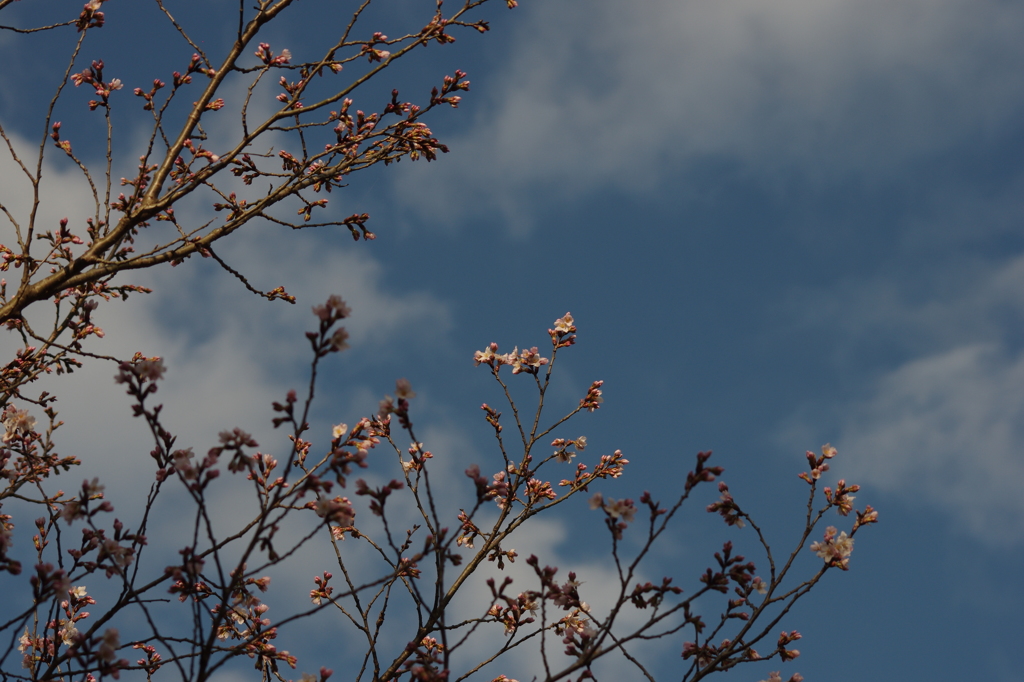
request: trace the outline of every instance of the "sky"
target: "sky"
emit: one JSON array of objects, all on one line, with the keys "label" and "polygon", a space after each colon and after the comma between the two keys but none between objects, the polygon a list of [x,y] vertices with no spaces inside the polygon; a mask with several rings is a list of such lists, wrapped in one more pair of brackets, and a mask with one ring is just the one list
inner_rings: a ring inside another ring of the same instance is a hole
[{"label": "sky", "polygon": [[[807,680],[1022,679],[1024,662],[1018,640],[1024,557],[1024,223],[1024,5],[1000,0],[648,0],[627,5],[611,0],[524,0],[517,10],[488,9],[489,35],[461,34],[454,45],[431,48],[369,90],[368,101],[396,86],[423,95],[444,74],[463,68],[473,84],[457,110],[437,111],[430,126],[451,151],[437,160],[370,169],[331,197],[330,216],[369,212],[376,241],[353,243],[345,230],[294,233],[254,223],[218,251],[263,290],[281,285],[300,298],[296,306],[257,300],[229,275],[200,259],[134,276],[155,293],[100,307],[101,352],[164,356],[169,372],[160,394],[168,420],[201,452],[224,427],[245,427],[269,450],[284,451],[288,443],[269,427],[270,403],[305,381],[312,306],[337,293],[352,305],[351,350],[330,360],[321,383],[313,430],[368,415],[401,376],[415,388],[414,417],[441,470],[450,473],[497,456],[478,406],[502,397],[471,355],[493,340],[504,349],[545,344],[552,321],[571,310],[579,329],[578,345],[561,356],[552,403],[570,406],[594,379],[604,379],[605,404],[573,425],[598,454],[621,449],[632,463],[606,495],[673,499],[697,451],[712,450],[735,497],[784,545],[801,529],[804,453],[831,442],[840,452],[828,477],[861,484],[856,505],[878,508],[881,522],[858,535],[849,573],[831,572],[783,624],[804,634],[800,658],[781,669]],[[105,363],[58,381],[65,437],[82,459],[85,475],[103,475],[116,508],[139,504],[130,492],[151,479],[145,437]],[[0,31],[0,121],[22,146],[39,140],[38,114],[62,73],[48,46],[68,44],[68,33],[25,38]],[[126,84],[121,111],[131,111],[130,89],[179,67],[192,52],[165,33],[132,29],[142,8],[113,1],[104,6],[117,45],[94,42],[82,59],[101,57]],[[578,565],[595,590],[609,576],[601,520],[582,502],[521,540],[565,572]],[[751,540],[702,512],[710,498],[693,505],[645,568],[650,576],[672,575],[690,590],[718,542]],[[79,177],[55,156],[48,161],[48,220],[91,210]],[[297,53],[333,28],[309,2],[304,12],[275,26],[268,41]],[[97,164],[103,152],[87,132],[86,93],[70,91],[61,115],[83,126],[75,142]],[[129,175],[145,130],[125,115],[115,175]],[[652,651],[659,680],[681,676],[680,641]],[[9,158],[0,154],[0,202],[24,211]],[[400,26],[421,2],[390,0],[370,19]],[[730,672],[723,680],[764,680],[775,664]],[[34,7],[25,1],[0,13],[0,24],[29,18]],[[210,20],[201,31],[210,44],[229,29]],[[302,580],[281,589],[308,590],[315,565]],[[187,214],[196,220],[214,215],[198,204]]]}]

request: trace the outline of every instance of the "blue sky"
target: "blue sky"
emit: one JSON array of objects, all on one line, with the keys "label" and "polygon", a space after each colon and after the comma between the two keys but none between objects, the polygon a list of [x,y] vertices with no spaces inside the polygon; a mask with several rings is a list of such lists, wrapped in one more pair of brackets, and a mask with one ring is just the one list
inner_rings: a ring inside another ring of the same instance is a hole
[{"label": "blue sky", "polygon": [[[377,241],[355,244],[342,232],[286,234],[259,224],[220,250],[264,289],[282,284],[301,301],[293,307],[255,300],[234,279],[198,260],[136,277],[157,290],[145,299],[101,307],[105,350],[165,355],[171,371],[163,395],[169,416],[201,446],[225,426],[242,426],[279,451],[286,446],[267,427],[270,402],[301,382],[310,306],[337,292],[352,304],[352,350],[332,362],[317,417],[322,426],[367,414],[398,377],[408,377],[419,394],[415,406],[429,448],[456,463],[495,456],[477,407],[500,398],[470,357],[486,344],[541,346],[552,320],[570,310],[580,326],[579,345],[565,356],[559,400],[582,395],[591,379],[604,379],[606,405],[577,426],[601,452],[621,448],[633,464],[609,494],[671,498],[697,450],[713,449],[734,494],[781,539],[799,523],[803,452],[831,441],[840,451],[833,473],[863,485],[857,501],[880,509],[881,523],[859,535],[849,574],[830,574],[786,625],[803,632],[802,657],[785,668],[810,680],[1021,679],[1024,663],[1016,637],[1024,595],[1019,578],[1024,557],[1024,323],[1024,84],[1024,5],[993,0],[646,1],[627,6],[610,0],[525,2],[515,12],[491,11],[492,35],[466,35],[393,74],[411,92],[461,67],[474,84],[457,111],[438,112],[431,127],[452,150],[438,161],[370,170],[331,200],[333,216],[369,211]],[[88,468],[123,484],[148,480],[144,437],[101,364],[66,382],[63,416]],[[13,66],[0,74],[0,114],[5,125],[26,141],[39,134],[24,92],[60,77],[16,38],[0,33],[0,51]],[[578,554],[598,577],[604,536],[583,504],[562,520],[538,530],[537,542],[564,571]],[[695,547],[742,533],[700,520],[702,501],[649,569],[692,586],[707,562]],[[145,67],[164,56],[139,48],[146,36],[130,31],[119,49],[95,52],[130,89],[158,75]],[[53,159],[54,217],[73,214],[82,192],[68,169]],[[270,42],[296,52],[327,26],[281,24]],[[675,643],[658,658],[659,679],[672,679],[681,662]],[[121,3],[110,2],[106,30],[128,30]],[[122,168],[131,169],[138,132],[127,127]],[[400,20],[412,1],[383,6],[381,22]],[[764,680],[769,669],[745,668],[729,679]],[[85,93],[71,93],[67,118],[84,109]],[[5,203],[12,171],[1,159]]]}]

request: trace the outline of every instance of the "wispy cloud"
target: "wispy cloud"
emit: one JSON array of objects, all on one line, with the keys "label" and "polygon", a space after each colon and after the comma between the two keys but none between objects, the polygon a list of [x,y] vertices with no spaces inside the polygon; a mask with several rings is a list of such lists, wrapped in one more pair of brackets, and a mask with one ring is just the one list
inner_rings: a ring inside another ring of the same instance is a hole
[{"label": "wispy cloud", "polygon": [[[990,0],[782,1],[733,0],[719,3],[661,1],[645,4],[644,12],[633,12],[614,2],[548,3],[533,11],[514,46],[504,75],[492,76],[492,96],[468,132],[445,138],[455,152],[428,171],[410,164],[397,175],[408,204],[474,214],[499,212],[511,225],[526,229],[533,218],[521,207],[524,194],[543,194],[560,200],[607,186],[641,192],[660,185],[672,165],[713,158],[735,164],[766,182],[795,173],[812,180],[870,173],[873,181],[891,174],[905,163],[966,142],[983,144],[1014,121],[1024,103],[1017,76],[1024,65],[1024,50],[1018,38],[1024,28],[1024,13],[1019,6]],[[458,188],[460,202],[446,200]]]},{"label": "wispy cloud", "polygon": [[811,423],[833,423],[840,434],[836,440],[842,454],[841,474],[900,496],[910,505],[921,505],[948,515],[955,525],[989,543],[999,545],[1024,543],[1024,506],[1017,483],[1024,474],[1024,358],[1019,332],[1024,306],[1024,257],[1018,257],[988,269],[964,268],[953,292],[935,285],[932,296],[912,297],[905,292],[911,285],[891,280],[849,290],[828,307],[820,306],[822,328],[833,330],[842,356],[874,343],[886,344],[904,358],[875,376],[858,395],[820,409],[808,407],[786,427],[807,433],[821,430]]},{"label": "wispy cloud", "polygon": [[843,468],[858,480],[900,495],[911,505],[921,503],[948,513],[958,526],[990,542],[1003,545],[1024,542],[1024,503],[1021,499],[1019,482],[1024,475],[1024,354],[1004,352],[994,345],[969,345],[909,362],[882,378],[873,397],[854,405],[844,422],[839,441],[847,461]]}]

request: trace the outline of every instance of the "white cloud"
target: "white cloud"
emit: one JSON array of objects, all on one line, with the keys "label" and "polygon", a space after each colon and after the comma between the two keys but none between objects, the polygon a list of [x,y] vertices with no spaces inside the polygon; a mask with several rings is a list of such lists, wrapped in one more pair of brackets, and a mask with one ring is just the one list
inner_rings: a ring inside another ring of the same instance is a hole
[{"label": "white cloud", "polygon": [[1020,481],[1024,479],[1024,354],[1008,354],[991,345],[978,343],[908,362],[881,379],[872,398],[854,406],[846,419],[839,440],[844,461],[842,471],[857,481],[901,496],[911,506],[922,503],[950,514],[958,526],[997,545],[1024,542],[1024,502],[1020,494]]},{"label": "white cloud", "polygon": [[878,374],[858,397],[806,406],[781,436],[788,444],[798,433],[803,440],[821,430],[810,424],[835,423],[839,437],[829,436],[839,448],[838,472],[855,482],[900,496],[909,506],[920,506],[947,514],[958,527],[993,545],[1024,543],[1024,503],[1018,484],[1024,474],[1024,354],[1017,331],[1024,308],[1024,257],[1017,257],[997,267],[967,267],[950,276],[952,291],[935,285],[930,296],[908,296],[907,289],[923,290],[919,283],[871,282],[834,293],[830,305],[814,305],[824,319],[806,319],[802,324],[828,330],[838,347],[838,355],[854,354],[866,344],[882,343],[895,347],[906,359]]},{"label": "white cloud", "polygon": [[[1024,27],[1024,14],[1017,5],[986,0],[873,0],[684,2],[663,0],[625,8],[618,2],[548,3],[530,12],[503,75],[492,76],[499,88],[468,132],[445,138],[454,152],[428,171],[410,164],[396,176],[410,205],[476,212],[498,210],[512,225],[527,226],[532,218],[520,208],[524,194],[576,195],[609,185],[638,191],[661,182],[671,164],[711,157],[737,163],[768,181],[796,170],[810,179],[870,171],[875,180],[907,161],[959,144],[984,142],[1015,120],[1024,102],[1017,84],[1024,57],[1019,37]],[[447,199],[457,187],[463,200],[454,205]]]}]

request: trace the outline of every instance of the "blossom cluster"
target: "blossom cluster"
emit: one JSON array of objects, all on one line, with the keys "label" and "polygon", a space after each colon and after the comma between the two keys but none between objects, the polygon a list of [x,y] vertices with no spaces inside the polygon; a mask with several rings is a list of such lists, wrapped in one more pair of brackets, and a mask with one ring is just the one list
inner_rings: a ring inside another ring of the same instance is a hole
[{"label": "blossom cluster", "polygon": [[505,365],[512,366],[512,373],[517,374],[524,372],[536,375],[540,368],[548,364],[550,360],[541,356],[536,346],[520,351],[517,346],[512,352],[504,354],[498,354],[498,343],[491,343],[482,351],[476,351],[474,355],[474,362],[477,366],[484,364],[490,365],[495,372]]},{"label": "blossom cluster", "polygon": [[572,314],[568,312],[562,317],[555,320],[553,329],[549,329],[548,333],[551,338],[553,346],[556,349],[573,345],[576,341],[576,328]]},{"label": "blossom cluster", "polygon": [[121,363],[118,373],[115,377],[115,383],[121,384],[134,382],[143,383],[148,382],[152,383],[162,379],[166,369],[160,357],[146,358],[137,355],[131,362]]},{"label": "blossom cluster", "polygon": [[[586,436],[581,436],[575,440],[555,439],[550,445],[556,448],[553,456],[560,462],[567,463],[571,461],[574,457],[585,449],[587,444],[587,440]],[[575,450],[568,450],[571,446]]]},{"label": "blossom cluster", "polygon": [[853,549],[854,538],[848,536],[845,531],[840,532],[833,526],[829,526],[825,532],[823,541],[815,542],[810,545],[810,550],[816,553],[820,558],[824,559],[827,565],[837,567],[843,570],[849,570],[849,558]]},{"label": "blossom cluster", "polygon": [[4,412],[2,422],[5,429],[4,435],[2,439],[3,443],[8,443],[18,437],[23,437],[33,432],[36,423],[36,419],[30,415],[28,411],[16,409],[12,406],[8,406]]},{"label": "blossom cluster", "polygon": [[811,469],[810,473],[801,473],[799,477],[809,483],[818,480],[822,473],[829,471],[829,461],[837,455],[837,449],[829,444],[825,444],[821,450],[821,455],[816,455],[811,451],[806,451],[806,457]]},{"label": "blossom cluster", "polygon": [[[320,321],[320,344],[317,348],[317,353],[324,354],[342,351],[349,347],[348,342],[349,334],[344,327],[338,327],[331,332],[330,336],[326,338],[326,333],[339,321],[351,315],[351,309],[340,296],[331,295],[324,305],[313,306],[313,312]],[[317,332],[310,332],[306,334],[313,344],[317,343]]]},{"label": "blossom cluster", "polygon": [[602,509],[606,515],[606,522],[616,540],[621,539],[624,530],[634,519],[637,509],[632,499],[624,499],[616,500],[612,498],[605,498],[599,491],[590,498],[589,505],[591,509]]}]

